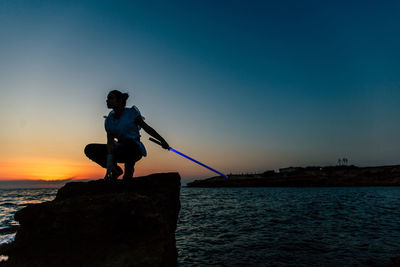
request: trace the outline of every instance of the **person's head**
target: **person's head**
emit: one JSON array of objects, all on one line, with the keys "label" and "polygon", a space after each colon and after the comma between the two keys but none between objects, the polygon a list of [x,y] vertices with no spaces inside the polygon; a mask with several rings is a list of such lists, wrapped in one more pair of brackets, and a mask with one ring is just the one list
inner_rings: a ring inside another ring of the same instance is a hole
[{"label": "person's head", "polygon": [[128,93],[123,93],[118,90],[113,90],[109,92],[107,98],[107,107],[111,109],[112,109],[120,107],[124,108],[126,106],[126,102],[129,96]]}]

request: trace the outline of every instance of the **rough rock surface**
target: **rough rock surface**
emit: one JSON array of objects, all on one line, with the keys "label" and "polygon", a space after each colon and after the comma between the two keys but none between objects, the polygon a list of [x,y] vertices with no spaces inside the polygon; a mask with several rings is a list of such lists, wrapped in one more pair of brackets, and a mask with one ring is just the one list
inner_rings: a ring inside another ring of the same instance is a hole
[{"label": "rough rock surface", "polygon": [[400,256],[396,256],[398,257],[392,257],[390,260],[390,261],[387,266],[390,267],[399,267],[400,265]]},{"label": "rough rock surface", "polygon": [[15,214],[15,218],[21,225],[13,242],[2,247],[0,253],[9,256],[8,262],[0,262],[0,266],[147,266],[177,266],[177,252],[175,242],[175,233],[180,206],[180,177],[178,173],[165,173],[155,174],[126,181],[107,182],[103,180],[87,182],[72,182],[59,189],[55,200],[26,207]]}]

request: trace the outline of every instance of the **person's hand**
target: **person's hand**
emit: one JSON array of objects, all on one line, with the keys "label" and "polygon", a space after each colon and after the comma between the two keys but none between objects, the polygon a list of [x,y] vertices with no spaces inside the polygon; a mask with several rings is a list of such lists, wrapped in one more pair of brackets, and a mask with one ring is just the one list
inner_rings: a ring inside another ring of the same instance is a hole
[{"label": "person's hand", "polygon": [[168,143],[164,140],[161,142],[162,149],[163,148],[168,150],[170,147]]},{"label": "person's hand", "polygon": [[113,155],[111,154],[109,154],[107,155],[106,168],[107,169],[104,179],[110,179],[112,177],[113,167],[114,163],[113,165]]},{"label": "person's hand", "polygon": [[120,175],[122,174],[122,170],[117,165],[113,165],[109,170],[107,169],[104,179],[107,180],[117,180]]}]

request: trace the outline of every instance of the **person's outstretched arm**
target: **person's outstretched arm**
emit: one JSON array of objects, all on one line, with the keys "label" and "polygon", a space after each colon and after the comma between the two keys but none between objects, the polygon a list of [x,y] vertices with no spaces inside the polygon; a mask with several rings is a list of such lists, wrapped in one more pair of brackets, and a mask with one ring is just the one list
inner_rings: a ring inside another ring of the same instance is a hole
[{"label": "person's outstretched arm", "polygon": [[142,116],[138,116],[135,121],[137,125],[138,125],[150,135],[158,140],[162,143],[162,147],[165,149],[169,149],[170,147],[169,145],[163,137],[158,134],[155,130],[146,123],[145,123],[141,117]]}]

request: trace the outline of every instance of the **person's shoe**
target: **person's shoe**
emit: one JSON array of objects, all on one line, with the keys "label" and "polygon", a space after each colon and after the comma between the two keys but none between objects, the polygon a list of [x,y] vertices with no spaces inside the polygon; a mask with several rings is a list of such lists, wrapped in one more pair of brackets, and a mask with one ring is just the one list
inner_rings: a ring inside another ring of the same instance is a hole
[{"label": "person's shoe", "polygon": [[104,178],[104,180],[109,181],[116,181],[118,178],[123,172],[121,168],[117,165],[115,165],[110,175]]},{"label": "person's shoe", "polygon": [[111,180],[117,180],[119,176],[123,173],[123,170],[117,165],[116,165],[113,170],[111,176]]}]

